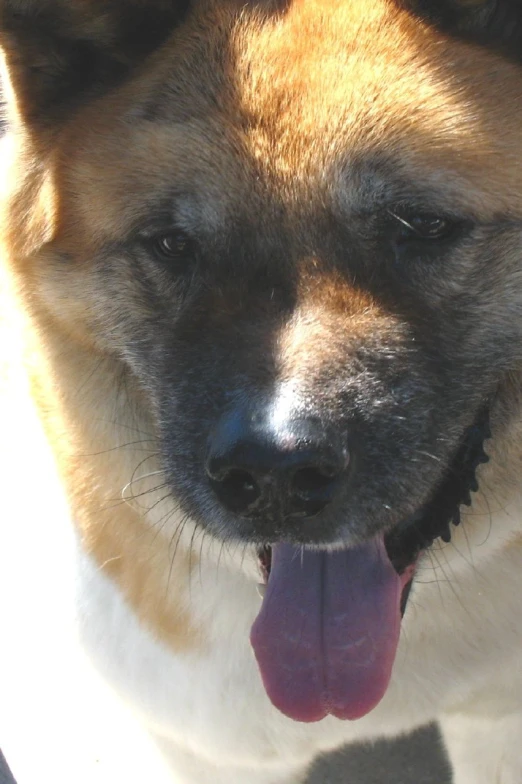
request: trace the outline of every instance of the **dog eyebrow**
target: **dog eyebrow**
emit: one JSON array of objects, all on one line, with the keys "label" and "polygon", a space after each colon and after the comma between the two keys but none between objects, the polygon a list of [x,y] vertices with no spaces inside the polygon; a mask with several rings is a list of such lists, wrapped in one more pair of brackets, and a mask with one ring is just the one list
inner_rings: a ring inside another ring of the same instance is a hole
[{"label": "dog eyebrow", "polygon": [[163,196],[157,199],[153,197],[144,201],[133,212],[132,218],[127,224],[123,233],[125,238],[130,238],[131,241],[150,238],[167,231],[181,231],[194,238],[204,245],[212,245],[224,238],[227,232],[227,222],[223,210],[211,200],[207,202],[193,194],[176,191],[170,196]]},{"label": "dog eyebrow", "polygon": [[406,173],[401,174],[401,162],[389,157],[378,156],[378,160],[361,160],[347,163],[340,181],[341,186],[337,188],[337,205],[342,216],[357,215],[363,218],[377,212],[387,211],[400,221],[397,211],[401,206],[428,212],[437,211],[458,219],[471,218],[475,217],[475,211],[469,199],[469,187],[460,174],[449,169],[441,174],[440,169],[432,174],[428,169],[424,174],[423,181],[409,179]]}]

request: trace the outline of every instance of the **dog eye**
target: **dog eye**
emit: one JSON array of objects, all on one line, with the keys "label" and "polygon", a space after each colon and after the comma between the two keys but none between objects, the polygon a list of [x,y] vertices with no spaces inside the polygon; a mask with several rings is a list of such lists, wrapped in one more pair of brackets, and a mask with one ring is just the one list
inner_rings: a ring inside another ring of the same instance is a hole
[{"label": "dog eye", "polygon": [[166,262],[178,261],[188,259],[194,255],[194,244],[191,238],[185,232],[179,231],[172,231],[156,236],[150,240],[150,247],[155,256],[159,259]]},{"label": "dog eye", "polygon": [[397,223],[396,241],[404,243],[410,241],[420,241],[429,242],[446,240],[451,238],[456,232],[460,224],[456,221],[447,217],[433,214],[424,214],[404,215],[394,212],[389,212]]}]

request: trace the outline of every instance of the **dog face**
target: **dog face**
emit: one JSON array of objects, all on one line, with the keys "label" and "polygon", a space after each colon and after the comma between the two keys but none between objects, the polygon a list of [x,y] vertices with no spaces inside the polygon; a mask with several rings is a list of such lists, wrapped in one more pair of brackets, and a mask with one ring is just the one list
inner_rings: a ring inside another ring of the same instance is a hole
[{"label": "dog face", "polygon": [[[486,429],[473,438],[487,408],[494,414],[495,437],[501,437],[499,405],[519,364],[522,180],[517,161],[522,110],[520,67],[506,58],[440,33],[450,16],[434,16],[434,27],[392,0],[297,2],[278,7],[202,2],[190,10],[134,0],[133,23],[154,10],[156,20],[137,39],[118,3],[2,3],[3,43],[14,96],[11,106],[15,168],[3,232],[14,273],[25,288],[25,302],[46,343],[71,432],[98,422],[97,401],[110,401],[131,421],[146,421],[152,430],[170,500],[214,540],[241,542],[257,547],[269,587],[251,637],[268,694],[277,707],[293,719],[358,718],[372,709],[386,692],[398,640],[399,612],[419,549],[443,533],[471,488]],[[448,4],[459,14],[454,36],[487,37],[487,19],[496,19],[491,45],[498,46],[498,8],[513,9],[506,4]],[[135,550],[128,558],[131,517],[125,515],[109,549],[96,551],[100,561],[133,573],[139,556],[139,523],[132,521]],[[99,484],[110,484],[98,465],[83,473],[77,516],[91,503],[87,537],[105,526],[96,502]],[[125,593],[141,608],[145,594],[164,596],[143,556],[144,581]],[[401,536],[440,516],[443,528],[431,528],[405,549]],[[82,354],[83,382],[74,388],[63,367],[72,373],[76,354]],[[463,462],[465,483],[448,493]],[[506,47],[517,37],[517,28],[507,24]],[[289,684],[287,674],[297,664],[301,679]],[[90,387],[90,408],[80,393]]]},{"label": "dog face", "polygon": [[342,2],[239,11],[232,3],[202,8],[164,44],[111,88],[49,121],[34,102],[21,109],[44,170],[37,207],[28,186],[20,190],[18,207],[34,213],[32,237],[16,222],[16,232],[34,246],[30,267],[35,301],[71,338],[115,358],[141,393],[158,432],[163,465],[174,496],[198,523],[217,537],[265,544],[280,541],[320,544],[357,541],[409,520],[434,494],[468,427],[518,360],[521,186],[512,158],[521,119],[519,68],[469,46],[453,44],[389,3]]}]

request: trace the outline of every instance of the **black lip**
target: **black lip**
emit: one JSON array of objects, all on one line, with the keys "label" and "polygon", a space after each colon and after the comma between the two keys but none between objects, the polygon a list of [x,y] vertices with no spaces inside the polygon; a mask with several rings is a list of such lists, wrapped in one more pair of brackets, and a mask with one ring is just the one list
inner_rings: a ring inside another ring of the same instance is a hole
[{"label": "black lip", "polygon": [[471,506],[471,494],[479,489],[476,471],[480,464],[488,462],[489,458],[484,449],[484,441],[491,437],[489,418],[489,405],[484,405],[479,411],[474,422],[465,432],[459,447],[442,480],[427,503],[413,517],[397,526],[385,535],[386,548],[391,561],[398,574],[402,574],[407,567],[414,563],[421,551],[427,549],[438,537],[447,542],[451,541],[451,525],[459,526],[461,505]]},{"label": "black lip", "polygon": [[403,617],[405,612],[408,601],[413,583],[413,576],[405,585],[402,591],[401,597],[400,606],[401,617]]},{"label": "black lip", "polygon": [[272,553],[271,546],[266,545],[258,549],[258,558],[264,582],[267,584],[270,573],[271,567]]}]

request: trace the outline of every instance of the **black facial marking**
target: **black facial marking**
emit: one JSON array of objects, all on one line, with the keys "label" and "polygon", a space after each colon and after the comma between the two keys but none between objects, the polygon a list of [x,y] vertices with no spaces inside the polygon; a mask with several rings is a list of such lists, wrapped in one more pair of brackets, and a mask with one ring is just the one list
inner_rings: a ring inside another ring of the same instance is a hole
[{"label": "black facial marking", "polygon": [[435,490],[432,497],[414,517],[392,530],[386,537],[386,547],[391,560],[399,574],[412,563],[420,551],[426,549],[439,537],[445,542],[451,541],[451,525],[459,525],[461,520],[460,513],[460,505],[471,506],[471,494],[479,489],[476,472],[479,465],[488,462],[489,458],[484,449],[484,441],[491,437],[489,422],[489,406],[484,406],[477,416],[473,425],[467,429],[456,454],[440,484]]},{"label": "black facial marking", "polygon": [[4,0],[0,5],[0,42],[5,52],[11,75],[15,81],[18,94],[23,100],[21,106],[27,120],[41,119],[47,122],[56,120],[79,104],[85,102],[86,95],[95,95],[114,86],[128,73],[129,69],[160,45],[187,12],[188,0],[180,0],[170,5],[140,2],[122,4],[116,1],[89,4],[85,7],[62,0],[31,0],[21,3],[16,0]]},{"label": "black facial marking", "polygon": [[522,5],[519,0],[487,0],[483,2],[465,3],[458,0],[400,0],[402,5],[435,25],[443,31],[453,36],[492,48],[517,61],[522,61]]}]

